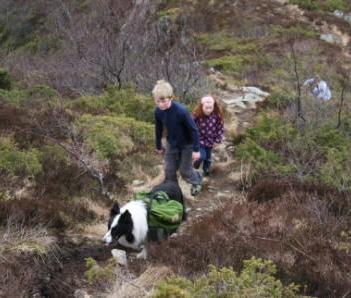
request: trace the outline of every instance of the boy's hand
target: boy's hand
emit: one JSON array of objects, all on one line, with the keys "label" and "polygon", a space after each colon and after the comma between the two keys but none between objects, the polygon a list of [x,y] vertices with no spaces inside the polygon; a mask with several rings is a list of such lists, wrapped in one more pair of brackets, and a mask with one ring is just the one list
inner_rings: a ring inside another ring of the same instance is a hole
[{"label": "boy's hand", "polygon": [[193,152],[192,155],[192,160],[195,161],[199,160],[200,158],[200,152]]},{"label": "boy's hand", "polygon": [[163,155],[165,153],[165,149],[163,148],[159,149],[155,149],[155,152],[160,155]]}]

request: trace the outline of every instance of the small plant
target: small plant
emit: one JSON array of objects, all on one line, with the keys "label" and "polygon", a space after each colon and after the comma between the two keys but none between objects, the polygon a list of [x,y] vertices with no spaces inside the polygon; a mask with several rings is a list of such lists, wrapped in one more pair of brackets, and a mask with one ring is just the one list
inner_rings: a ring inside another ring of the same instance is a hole
[{"label": "small plant", "polygon": [[351,252],[351,230],[349,231],[341,231],[340,235],[341,239],[338,246],[339,250],[345,251],[347,254]]},{"label": "small plant", "polygon": [[11,88],[11,80],[9,72],[6,69],[0,68],[0,89],[10,90]]},{"label": "small plant", "polygon": [[281,281],[274,277],[277,271],[275,266],[272,261],[253,258],[249,260],[244,261],[244,267],[241,273],[237,274],[231,267],[218,269],[212,265],[208,274],[191,281],[184,278],[175,276],[168,279],[156,287],[156,291],[153,297],[158,298],[175,297],[179,298],[202,297],[276,297],[299,297],[297,293],[300,286],[293,284],[284,287]]},{"label": "small plant", "polygon": [[94,259],[90,257],[89,257],[85,259],[86,263],[87,271],[85,272],[85,276],[89,284],[91,284],[103,282],[109,282],[113,280],[116,276],[114,269],[116,266],[116,261],[112,258],[109,260],[108,264],[104,267],[100,267]]}]

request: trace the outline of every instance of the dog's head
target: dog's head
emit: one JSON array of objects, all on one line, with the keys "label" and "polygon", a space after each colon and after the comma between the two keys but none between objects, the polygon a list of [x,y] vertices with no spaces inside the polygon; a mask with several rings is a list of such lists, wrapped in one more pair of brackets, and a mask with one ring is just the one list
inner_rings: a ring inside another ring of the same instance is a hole
[{"label": "dog's head", "polygon": [[116,202],[111,209],[108,224],[108,231],[103,238],[103,241],[107,244],[111,244],[116,241],[121,237],[124,236],[128,242],[134,242],[134,237],[132,233],[133,229],[133,223],[131,214],[128,209],[121,213],[119,206]]}]

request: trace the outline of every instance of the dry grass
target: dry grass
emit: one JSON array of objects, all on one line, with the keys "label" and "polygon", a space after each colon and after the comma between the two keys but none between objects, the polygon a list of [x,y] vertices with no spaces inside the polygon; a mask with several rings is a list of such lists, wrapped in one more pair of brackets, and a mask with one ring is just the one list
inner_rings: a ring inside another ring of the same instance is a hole
[{"label": "dry grass", "polygon": [[19,222],[10,217],[7,221],[7,225],[1,230],[0,235],[0,258],[5,258],[6,253],[11,252],[17,254],[34,254],[38,256],[42,259],[46,257],[50,254],[58,249],[55,243],[56,240],[55,237],[49,235],[47,229],[44,227],[39,225],[31,227],[26,227],[23,222]]},{"label": "dry grass", "polygon": [[116,279],[119,280],[111,294],[106,297],[111,298],[139,298],[148,297],[151,295],[153,287],[159,282],[169,276],[172,272],[168,267],[162,266],[151,266],[142,273],[139,277],[135,278],[128,278],[125,274],[122,276],[119,274]]}]

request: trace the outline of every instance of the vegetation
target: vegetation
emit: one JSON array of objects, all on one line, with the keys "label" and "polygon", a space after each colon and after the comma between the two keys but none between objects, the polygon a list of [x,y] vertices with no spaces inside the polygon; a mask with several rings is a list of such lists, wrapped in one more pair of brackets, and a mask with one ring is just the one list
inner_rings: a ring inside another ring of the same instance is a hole
[{"label": "vegetation", "polygon": [[277,270],[272,261],[253,258],[244,262],[244,267],[242,271],[238,276],[232,268],[225,268],[218,269],[212,265],[208,274],[205,276],[198,278],[193,282],[181,277],[173,277],[162,283],[157,286],[156,291],[153,297],[157,298],[170,297],[177,297],[181,298],[194,297],[252,297],[256,296],[263,297],[297,297],[298,286],[293,284],[285,286],[278,280],[274,276]]},{"label": "vegetation", "polygon": [[117,263],[113,260],[115,259],[110,259],[109,264],[104,267],[100,267],[97,263],[93,258],[89,257],[90,258],[86,258],[86,263],[87,271],[85,272],[85,276],[89,284],[97,283],[106,282],[112,281],[116,276],[114,269]]},{"label": "vegetation", "polygon": [[[351,185],[347,177],[350,170],[351,163],[349,158],[350,146],[350,140],[345,131],[338,130],[330,124],[326,123],[318,127],[308,127],[302,132],[298,130],[290,123],[283,118],[278,116],[268,116],[264,114],[258,119],[256,127],[248,131],[246,139],[237,149],[238,157],[251,164],[251,179],[255,177],[258,173],[267,173],[279,175],[287,175],[294,176],[306,181],[307,180],[322,181],[328,185],[335,187],[339,190],[351,190]],[[309,168],[306,167],[306,162],[309,162]]]},{"label": "vegetation", "polygon": [[290,0],[291,5],[292,4],[296,4],[299,6],[304,9],[311,10],[319,10],[332,12],[336,10],[347,11],[351,9],[349,1],[345,0],[316,0],[318,1],[310,0]]},{"label": "vegetation", "polygon": [[6,69],[0,68],[0,89],[4,89],[7,90],[11,89],[11,80],[9,72]]},{"label": "vegetation", "polygon": [[152,98],[137,93],[133,87],[128,87],[120,89],[112,86],[105,91],[105,93],[99,96],[83,96],[71,102],[67,103],[67,107],[82,112],[97,114],[110,113],[120,117],[123,116],[136,118],[136,120],[148,122],[153,122],[153,113],[154,103]]},{"label": "vegetation", "polygon": [[[323,297],[346,297],[351,287],[350,274],[351,130],[349,60],[345,55],[347,47],[322,41],[319,36],[329,30],[343,39],[349,34],[349,23],[333,15],[335,9],[348,13],[351,9],[349,0],[289,0],[305,12],[303,18],[289,6],[273,1],[229,1],[212,0],[130,1],[52,0],[49,5],[44,1],[2,0],[0,7],[0,83],[0,277],[0,293],[4,296],[53,296],[72,297],[75,289],[86,287],[93,293],[115,279],[115,263],[107,261],[111,253],[99,244],[80,236],[86,225],[106,220],[105,212],[111,198],[122,201],[130,196],[130,185],[134,180],[151,181],[159,174],[160,156],[151,154],[154,146],[152,85],[159,79],[166,79],[173,85],[178,99],[191,108],[198,96],[217,91],[205,74],[211,66],[222,73],[215,75],[228,86],[256,86],[271,94],[266,101],[258,106],[255,126],[236,138],[234,158],[241,166],[243,179],[235,185],[248,199],[238,204],[233,200],[199,217],[174,238],[150,246],[150,262],[133,261],[126,270],[134,270],[137,276],[149,263],[165,265],[177,274],[157,287],[155,297],[242,297],[246,296],[293,297],[304,295]],[[319,104],[302,85],[304,80],[320,74],[332,89],[333,99]],[[251,117],[251,111],[245,111],[242,118]]]},{"label": "vegetation", "polygon": [[8,174],[18,176],[30,176],[39,174],[42,170],[41,157],[40,151],[36,149],[32,149],[24,151],[18,150],[16,147],[16,145],[11,137],[0,137],[0,171],[4,171]]}]

